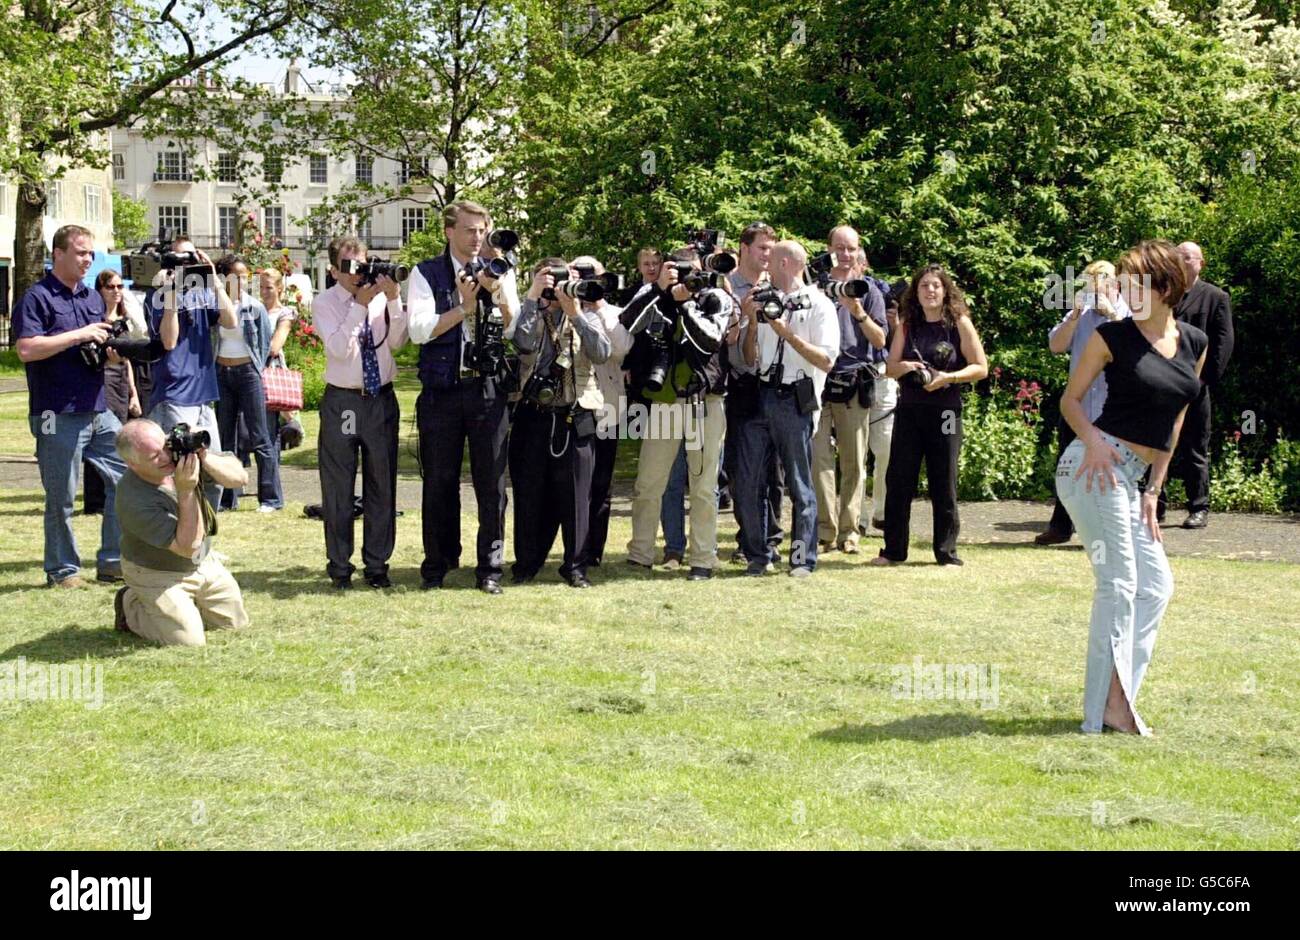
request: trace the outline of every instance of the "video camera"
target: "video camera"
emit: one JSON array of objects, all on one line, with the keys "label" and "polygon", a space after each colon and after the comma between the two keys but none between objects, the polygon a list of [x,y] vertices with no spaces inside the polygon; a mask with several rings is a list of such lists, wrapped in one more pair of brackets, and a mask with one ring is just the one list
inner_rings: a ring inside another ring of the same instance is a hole
[{"label": "video camera", "polygon": [[122,256],[122,277],[142,287],[152,285],[160,272],[181,269],[178,279],[182,285],[190,283],[193,277],[206,278],[210,270],[207,264],[203,263],[195,252],[177,252],[166,248],[175,240],[170,232],[163,232],[156,240],[144,244],[136,252]]}]

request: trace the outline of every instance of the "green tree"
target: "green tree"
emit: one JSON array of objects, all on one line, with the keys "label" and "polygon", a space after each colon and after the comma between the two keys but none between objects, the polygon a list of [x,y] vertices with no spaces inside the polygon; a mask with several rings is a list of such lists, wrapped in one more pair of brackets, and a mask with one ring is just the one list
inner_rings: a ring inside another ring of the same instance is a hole
[{"label": "green tree", "polygon": [[114,242],[120,249],[125,250],[136,247],[148,240],[151,234],[148,218],[148,208],[145,200],[137,200],[113,189],[111,198],[114,228]]}]

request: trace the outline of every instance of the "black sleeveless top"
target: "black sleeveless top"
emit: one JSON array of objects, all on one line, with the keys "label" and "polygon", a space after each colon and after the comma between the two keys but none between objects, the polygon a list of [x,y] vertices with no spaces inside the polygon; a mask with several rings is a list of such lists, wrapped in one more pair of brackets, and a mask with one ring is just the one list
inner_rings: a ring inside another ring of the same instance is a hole
[{"label": "black sleeveless top", "polygon": [[[956,326],[949,327],[943,320],[933,322],[924,320],[918,329],[912,330],[911,323],[907,325],[902,360],[907,361],[924,361],[940,371],[954,372],[968,365],[962,349],[960,331]],[[934,392],[927,392],[912,379],[905,375],[900,381],[899,404],[918,404],[956,409],[961,409],[961,387],[957,385],[948,385]],[[953,353],[946,359],[936,347],[941,343],[948,343],[953,349]]]},{"label": "black sleeveless top", "polygon": [[1096,331],[1110,350],[1112,361],[1105,366],[1107,396],[1101,413],[1095,423],[1097,428],[1120,439],[1166,451],[1171,450],[1174,424],[1180,411],[1200,393],[1201,383],[1195,368],[1208,343],[1207,334],[1189,323],[1178,321],[1178,343],[1176,355],[1169,360],[1156,350],[1141,332],[1135,319],[1126,318],[1100,325]]}]

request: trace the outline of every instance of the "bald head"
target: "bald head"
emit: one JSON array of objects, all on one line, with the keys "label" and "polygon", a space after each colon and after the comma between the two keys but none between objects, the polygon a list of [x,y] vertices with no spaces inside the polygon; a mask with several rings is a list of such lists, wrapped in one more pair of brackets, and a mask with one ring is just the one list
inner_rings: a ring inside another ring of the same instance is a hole
[{"label": "bald head", "polygon": [[576,266],[586,265],[593,268],[597,276],[601,276],[605,273],[605,269],[602,263],[592,256],[584,256],[575,257],[569,264]]},{"label": "bald head", "polygon": [[1177,252],[1186,274],[1187,286],[1189,290],[1198,278],[1203,267],[1204,261],[1202,250],[1195,242],[1185,241],[1177,246]]},{"label": "bald head", "polygon": [[138,477],[152,483],[161,483],[174,469],[174,464],[166,447],[166,436],[160,425],[151,420],[142,418],[128,421],[120,430],[115,440],[116,450],[123,460]]},{"label": "bald head", "polygon": [[788,292],[801,285],[803,272],[807,262],[807,253],[799,242],[791,240],[777,242],[772,251],[770,270],[773,283],[780,291]]}]

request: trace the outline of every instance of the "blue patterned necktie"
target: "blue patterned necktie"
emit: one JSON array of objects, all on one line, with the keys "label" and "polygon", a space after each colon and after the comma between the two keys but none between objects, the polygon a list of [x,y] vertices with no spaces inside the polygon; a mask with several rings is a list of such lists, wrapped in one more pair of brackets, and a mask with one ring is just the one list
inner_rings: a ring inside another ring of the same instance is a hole
[{"label": "blue patterned necktie", "polygon": [[381,385],[380,369],[368,312],[360,336],[361,353],[363,380],[363,393],[368,396],[378,395]]}]

